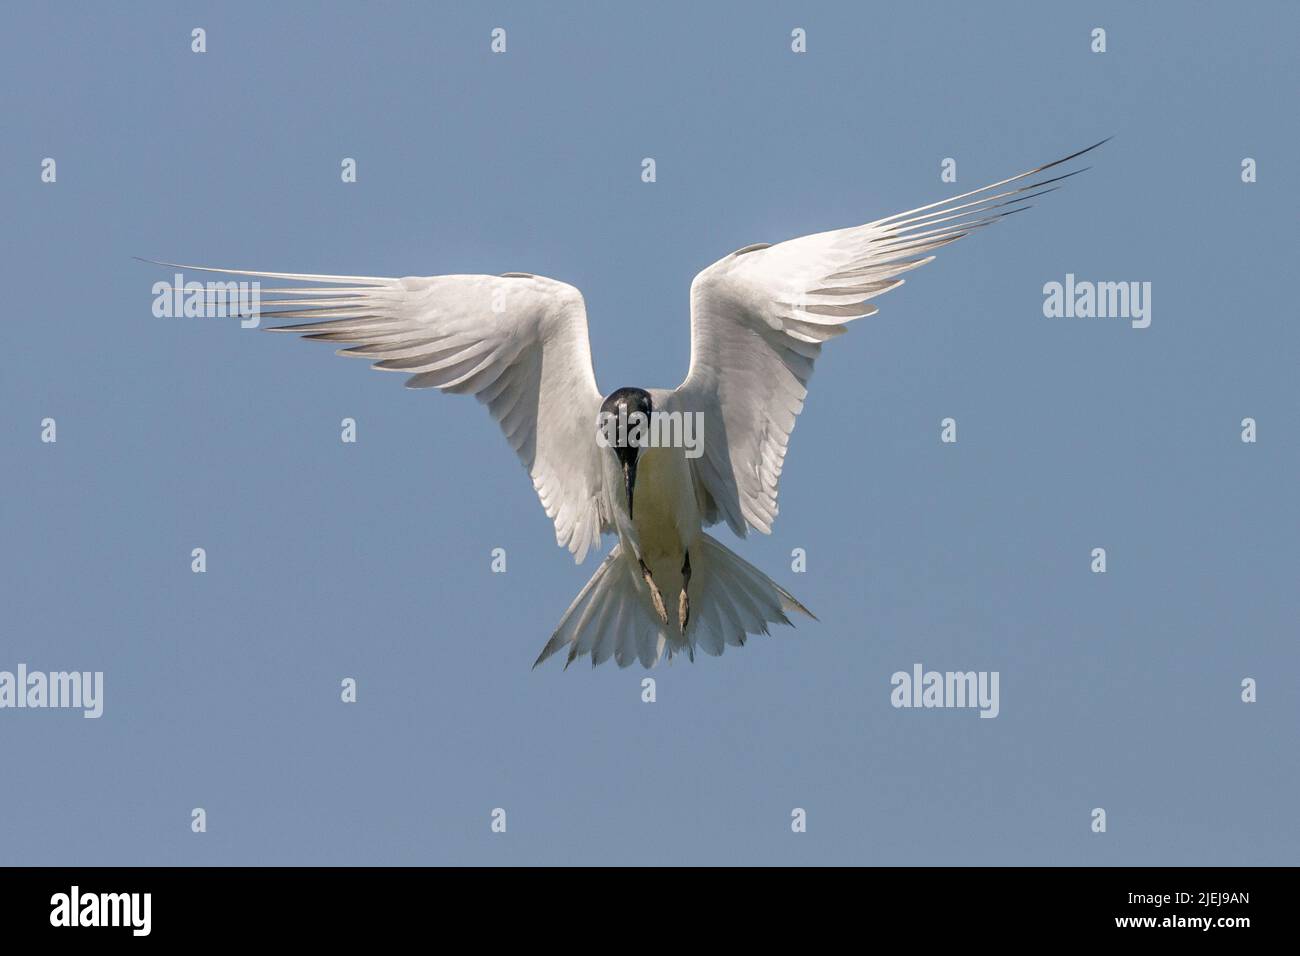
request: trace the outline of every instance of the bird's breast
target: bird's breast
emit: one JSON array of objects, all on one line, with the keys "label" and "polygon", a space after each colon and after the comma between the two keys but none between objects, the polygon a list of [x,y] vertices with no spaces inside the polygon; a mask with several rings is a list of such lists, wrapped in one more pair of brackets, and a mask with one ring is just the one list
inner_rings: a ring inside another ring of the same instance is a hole
[{"label": "bird's breast", "polygon": [[644,449],[639,460],[635,492],[634,521],[642,552],[648,557],[680,555],[690,542],[687,538],[698,532],[699,525],[688,464],[680,448],[661,447]]}]

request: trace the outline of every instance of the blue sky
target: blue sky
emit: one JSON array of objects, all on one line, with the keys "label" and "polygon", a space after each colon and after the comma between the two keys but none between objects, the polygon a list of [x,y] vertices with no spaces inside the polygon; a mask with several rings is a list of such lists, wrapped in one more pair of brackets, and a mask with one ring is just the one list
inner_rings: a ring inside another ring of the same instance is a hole
[{"label": "blue sky", "polygon": [[[1296,862],[1297,558],[1294,236],[1294,5],[956,4],[362,5],[354,8],[233,3],[13,9],[2,38],[11,349],[0,378],[4,475],[1,668],[103,670],[105,715],[0,710],[0,862],[24,864],[566,863],[1217,864]],[[860,223],[997,180],[1113,134],[1089,172],[1005,224],[948,248],[823,353],[787,461],[773,536],[718,537],[795,593],[821,618],[699,662],[656,669],[657,702],[641,702],[641,669],[529,666],[590,572],[561,551],[523,471],[482,409],[469,399],[414,392],[314,344],[242,330],[232,321],[154,318],[150,286],[168,276],[131,256],[288,271],[388,275],[531,271],[574,282],[585,294],[599,386],[674,386],[689,357],[687,288],[695,272],[740,246]],[[914,665],[1000,672],[1000,714],[891,708],[889,675]],[[1083,279],[1152,283],[1152,323],[1043,317],[1044,283]],[[358,680],[357,704],[339,702],[340,679]],[[339,442],[342,417],[358,421],[358,443]],[[952,416],[959,442],[940,444],[939,420]],[[1092,548],[1107,548],[1108,572],[1089,572]],[[1258,703],[1240,702],[1244,677],[1259,681]],[[44,417],[57,419],[57,444],[39,442]],[[190,573],[192,548],[206,548],[208,572]],[[208,832],[190,832],[191,808],[207,810]],[[507,574],[489,572],[495,547],[508,550]],[[358,182],[340,182],[342,158],[357,159]],[[1090,52],[1092,28],[1107,29],[1107,53]],[[1090,832],[1092,808],[1107,809],[1107,833]],[[1245,416],[1258,420],[1259,441],[1239,441]],[[1242,158],[1258,161],[1258,183],[1241,182]],[[56,158],[57,183],[40,182],[42,158]],[[506,834],[488,829],[494,807],[508,811]],[[496,26],[507,29],[507,53],[488,51]],[[190,52],[192,28],[207,30],[207,53]],[[808,53],[790,52],[793,28],[807,30]],[[792,808],[808,811],[807,833],[791,833]],[[957,183],[939,181],[944,158],[957,159]],[[792,548],[808,552],[807,573],[790,571]],[[656,159],[657,183],[640,181],[642,158]]]}]

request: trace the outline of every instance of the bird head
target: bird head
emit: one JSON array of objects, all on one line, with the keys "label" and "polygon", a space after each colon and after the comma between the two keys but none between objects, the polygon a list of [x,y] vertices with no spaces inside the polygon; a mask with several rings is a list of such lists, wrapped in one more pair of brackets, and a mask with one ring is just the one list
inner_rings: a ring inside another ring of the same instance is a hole
[{"label": "bird head", "polygon": [[633,503],[638,459],[649,429],[652,402],[648,392],[640,388],[626,387],[612,392],[602,403],[598,425],[598,429],[603,438],[602,443],[612,450],[623,473],[629,518],[633,516]]}]

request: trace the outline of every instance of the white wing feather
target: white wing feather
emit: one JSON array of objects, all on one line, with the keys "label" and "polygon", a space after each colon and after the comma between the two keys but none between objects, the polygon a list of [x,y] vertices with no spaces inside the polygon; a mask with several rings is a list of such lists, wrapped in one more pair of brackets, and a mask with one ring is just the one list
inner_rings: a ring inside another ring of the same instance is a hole
[{"label": "white wing feather", "polygon": [[555,522],[557,542],[582,562],[607,526],[594,430],[601,399],[592,365],[584,303],[577,288],[555,280],[520,273],[396,278],[327,276],[174,266],[183,269],[325,284],[261,290],[261,296],[295,296],[261,301],[262,315],[315,321],[269,329],[336,343],[353,343],[336,354],[373,360],[376,369],[410,373],[406,386],[472,394],[486,406],[525,466],[548,517]]},{"label": "white wing feather", "polygon": [[757,244],[739,250],[700,272],[691,286],[692,354],[688,375],[675,394],[675,404],[704,413],[704,454],[692,463],[707,524],[723,520],[741,537],[749,527],[769,534],[777,512],[778,485],[791,433],[806,396],[806,387],[822,343],[847,331],[846,323],[878,311],[871,299],[904,283],[898,275],[932,261],[930,252],[1026,207],[1026,201],[1057,187],[1050,186],[1075,172],[1001,190],[1096,149],[1099,143],[1057,161],[973,191],[859,226],[811,235],[773,245]]}]

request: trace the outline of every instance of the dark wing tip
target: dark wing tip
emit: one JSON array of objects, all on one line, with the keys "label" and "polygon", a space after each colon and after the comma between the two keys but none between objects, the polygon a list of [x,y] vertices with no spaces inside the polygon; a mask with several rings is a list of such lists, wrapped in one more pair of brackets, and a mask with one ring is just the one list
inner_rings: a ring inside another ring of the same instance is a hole
[{"label": "dark wing tip", "polygon": [[[1089,146],[1079,150],[1067,156],[1040,167],[1034,172],[1038,172],[1058,166],[1084,155],[1098,148],[1113,139],[1115,135],[1111,135]],[[1076,172],[1081,172],[1085,170],[1080,170]]]}]

